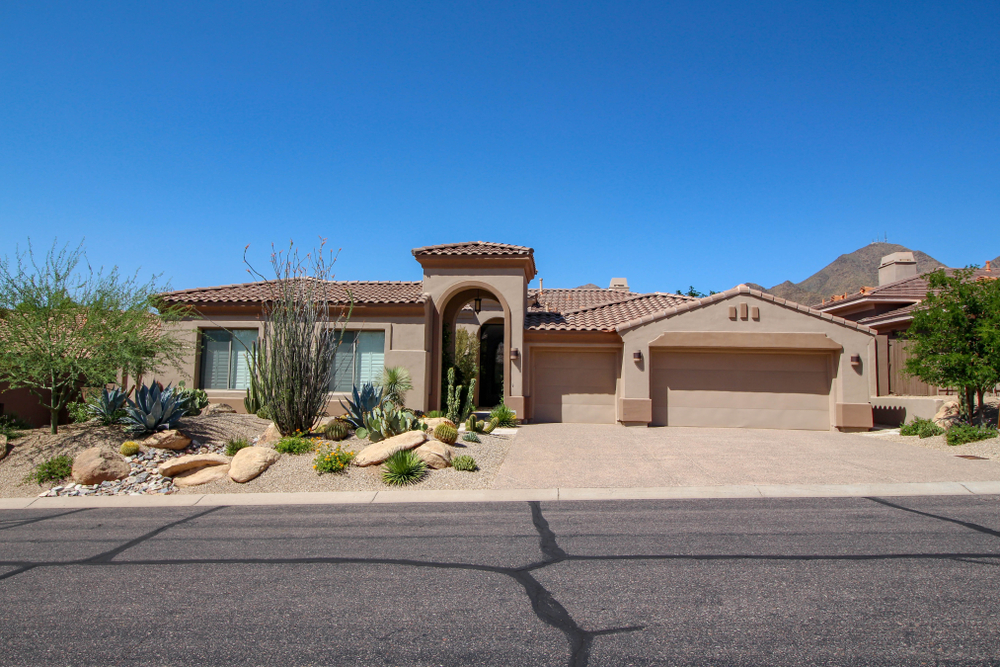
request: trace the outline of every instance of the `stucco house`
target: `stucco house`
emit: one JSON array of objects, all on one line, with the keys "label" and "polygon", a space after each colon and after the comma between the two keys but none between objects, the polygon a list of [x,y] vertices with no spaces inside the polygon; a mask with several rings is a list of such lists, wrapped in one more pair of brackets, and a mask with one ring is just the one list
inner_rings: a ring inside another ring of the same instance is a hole
[{"label": "stucco house", "polygon": [[[500,398],[524,420],[535,422],[617,423],[646,426],[699,426],[829,430],[865,430],[872,426],[871,396],[876,393],[875,332],[866,325],[753,290],[744,285],[701,299],[666,293],[632,293],[624,279],[614,279],[607,290],[591,286],[570,289],[528,288],[538,273],[532,248],[498,243],[470,242],[421,247],[411,251],[422,272],[421,280],[406,282],[328,282],[330,298],[342,307],[355,303],[348,334],[338,356],[328,407],[330,414],[341,413],[339,401],[356,384],[377,378],[385,366],[405,366],[415,384],[407,399],[410,408],[425,410],[440,408],[443,333],[460,325],[478,333],[484,350],[478,404],[490,405]],[[185,363],[188,383],[206,390],[212,401],[223,401],[240,410],[248,379],[245,347],[259,335],[261,306],[266,290],[262,282],[175,291],[162,296],[169,302],[191,306],[193,315],[178,324],[195,351]]]}]

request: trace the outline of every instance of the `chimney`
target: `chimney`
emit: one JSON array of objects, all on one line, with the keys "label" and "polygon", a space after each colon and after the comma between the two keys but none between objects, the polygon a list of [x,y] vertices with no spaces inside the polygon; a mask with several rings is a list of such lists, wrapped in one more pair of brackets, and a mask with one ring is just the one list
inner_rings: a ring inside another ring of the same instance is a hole
[{"label": "chimney", "polygon": [[879,268],[879,286],[895,282],[906,278],[915,277],[917,273],[916,261],[912,252],[896,252],[882,258]]},{"label": "chimney", "polygon": [[619,291],[626,292],[630,292],[629,288],[628,283],[626,278],[612,278],[610,284],[609,289]]}]

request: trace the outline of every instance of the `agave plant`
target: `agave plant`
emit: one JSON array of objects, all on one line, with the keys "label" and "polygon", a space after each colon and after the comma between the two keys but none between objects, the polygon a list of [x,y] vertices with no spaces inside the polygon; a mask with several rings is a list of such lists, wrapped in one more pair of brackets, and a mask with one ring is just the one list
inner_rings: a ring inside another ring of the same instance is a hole
[{"label": "agave plant", "polygon": [[136,392],[134,401],[129,400],[125,420],[128,430],[133,433],[142,434],[171,429],[175,427],[177,423],[188,412],[188,406],[185,401],[181,401],[169,384],[165,389],[159,383],[155,382],[150,386],[142,386]]},{"label": "agave plant", "polygon": [[341,405],[347,412],[344,418],[354,429],[365,428],[364,420],[365,415],[383,403],[383,392],[370,382],[364,384],[360,392],[356,385],[352,390],[352,400],[347,398],[347,405],[342,399]]},{"label": "agave plant", "polygon": [[127,399],[127,393],[116,387],[109,390],[105,387],[100,395],[95,397],[87,406],[88,412],[103,425],[110,425],[121,421],[125,414],[125,406]]},{"label": "agave plant", "polygon": [[396,408],[386,403],[367,412],[363,418],[363,426],[356,430],[356,435],[360,438],[367,438],[374,443],[419,428],[418,418],[410,411]]}]

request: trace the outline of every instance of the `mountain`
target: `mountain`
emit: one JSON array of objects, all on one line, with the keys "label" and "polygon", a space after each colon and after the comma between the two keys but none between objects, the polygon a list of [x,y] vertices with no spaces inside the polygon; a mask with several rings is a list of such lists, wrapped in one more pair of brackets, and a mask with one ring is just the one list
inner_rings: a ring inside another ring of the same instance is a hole
[{"label": "mountain", "polygon": [[917,263],[917,271],[922,273],[944,266],[941,262],[920,251],[913,251],[901,245],[879,242],[875,242],[850,253],[842,255],[819,271],[801,282],[797,283],[786,281],[767,289],[754,284],[748,285],[777,296],[808,305],[814,305],[833,295],[858,291],[862,286],[878,286],[878,268],[883,256],[896,252],[912,251]]}]

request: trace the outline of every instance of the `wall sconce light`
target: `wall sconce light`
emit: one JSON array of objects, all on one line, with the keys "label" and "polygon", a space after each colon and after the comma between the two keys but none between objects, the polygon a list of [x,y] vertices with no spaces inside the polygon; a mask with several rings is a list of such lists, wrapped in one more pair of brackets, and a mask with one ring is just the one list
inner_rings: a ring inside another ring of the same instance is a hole
[{"label": "wall sconce light", "polygon": [[482,300],[480,296],[478,289],[477,291],[477,295],[474,301],[474,311],[477,315],[481,312],[482,304]]},{"label": "wall sconce light", "polygon": [[856,354],[850,357],[850,359],[852,366],[860,366],[861,364],[861,359],[860,355]]},{"label": "wall sconce light", "polygon": [[510,351],[510,360],[513,361],[517,361],[520,357],[520,353],[518,348],[512,348]]},{"label": "wall sconce light", "polygon": [[643,358],[643,356],[642,351],[633,351],[633,358],[634,362],[638,363],[642,362]]}]

